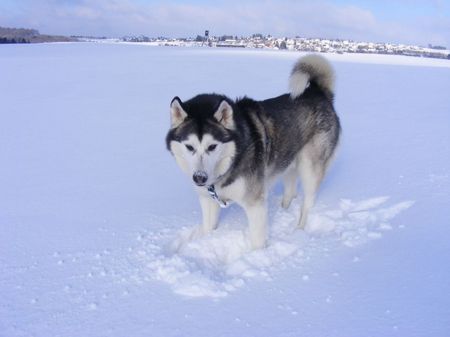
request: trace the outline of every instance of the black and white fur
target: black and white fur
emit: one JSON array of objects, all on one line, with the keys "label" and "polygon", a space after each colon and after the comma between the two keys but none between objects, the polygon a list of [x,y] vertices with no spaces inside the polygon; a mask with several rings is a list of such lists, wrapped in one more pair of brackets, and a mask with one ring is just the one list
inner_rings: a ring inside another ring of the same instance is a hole
[{"label": "black and white fur", "polygon": [[251,246],[255,249],[264,247],[267,239],[267,197],[269,187],[276,178],[282,176],[284,183],[284,192],[281,207],[288,208],[297,191],[297,180],[300,176],[304,194],[298,227],[305,228],[308,213],[314,202],[317,190],[326,172],[337,146],[341,129],[338,117],[333,107],[334,89],[334,72],[327,60],[321,56],[312,54],[302,58],[295,64],[290,77],[290,93],[262,101],[256,101],[246,97],[234,101],[223,95],[211,94],[201,94],[183,103],[177,96],[171,101],[171,127],[166,138],[167,147],[174,156],[181,169],[193,179],[195,188],[198,193],[203,214],[202,232],[207,233],[216,228],[220,207],[218,202],[211,197],[208,187],[213,187],[218,199],[224,202],[235,201],[245,209],[248,220]]}]

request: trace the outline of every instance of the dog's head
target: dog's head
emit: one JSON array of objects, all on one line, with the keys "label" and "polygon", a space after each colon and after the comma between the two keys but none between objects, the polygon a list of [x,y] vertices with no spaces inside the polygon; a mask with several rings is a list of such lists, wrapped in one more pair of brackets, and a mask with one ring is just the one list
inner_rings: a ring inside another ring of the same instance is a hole
[{"label": "dog's head", "polygon": [[234,137],[235,125],[233,113],[233,102],[224,96],[212,94],[210,95],[199,95],[185,102],[176,97],[172,101],[170,105],[170,113],[171,127],[166,138],[167,148],[174,156],[181,169],[190,177],[197,186],[206,186],[214,184],[220,177],[226,173],[231,166],[236,152]]}]

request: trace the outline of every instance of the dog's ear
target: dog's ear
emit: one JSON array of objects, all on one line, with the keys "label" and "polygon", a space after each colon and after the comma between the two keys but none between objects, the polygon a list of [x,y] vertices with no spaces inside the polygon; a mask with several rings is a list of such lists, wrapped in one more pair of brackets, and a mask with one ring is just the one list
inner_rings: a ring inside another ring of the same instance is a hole
[{"label": "dog's ear", "polygon": [[230,105],[226,100],[223,100],[214,114],[214,118],[226,128],[229,129],[234,129],[235,126],[233,118],[233,109]]},{"label": "dog's ear", "polygon": [[175,97],[171,102],[170,108],[171,112],[171,128],[174,128],[178,126],[186,119],[187,115],[182,106],[182,104],[181,100],[177,97]]}]

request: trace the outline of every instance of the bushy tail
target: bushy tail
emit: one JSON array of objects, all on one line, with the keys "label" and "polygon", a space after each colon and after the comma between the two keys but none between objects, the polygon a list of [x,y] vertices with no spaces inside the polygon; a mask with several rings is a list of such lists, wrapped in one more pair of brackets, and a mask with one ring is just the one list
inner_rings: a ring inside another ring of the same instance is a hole
[{"label": "bushy tail", "polygon": [[311,54],[301,58],[295,65],[290,76],[289,85],[291,96],[293,99],[301,95],[307,87],[310,82],[314,82],[324,91],[326,95],[332,98],[334,90],[334,72],[330,63],[322,56],[315,54]]}]

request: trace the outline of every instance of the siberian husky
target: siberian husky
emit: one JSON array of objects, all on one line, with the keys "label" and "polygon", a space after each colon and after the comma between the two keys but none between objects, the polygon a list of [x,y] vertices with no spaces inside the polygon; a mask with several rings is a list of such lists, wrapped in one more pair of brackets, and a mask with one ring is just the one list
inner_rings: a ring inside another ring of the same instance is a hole
[{"label": "siberian husky", "polygon": [[203,215],[201,231],[206,234],[216,228],[220,209],[234,201],[244,208],[248,219],[250,244],[253,249],[263,248],[266,244],[268,228],[267,200],[268,188],[277,177],[281,176],[285,185],[281,207],[288,208],[297,191],[297,179],[300,178],[304,194],[298,225],[302,230],[305,226],[309,210],[313,205],[318,187],[324,176],[337,146],[341,130],[339,119],[333,107],[334,89],[334,73],[332,67],[324,57],[312,54],[302,58],[294,65],[289,81],[290,92],[274,98],[258,101],[246,97],[234,100],[220,94],[200,94],[184,102],[178,97],[173,98],[170,105],[171,126],[166,137],[166,145],[180,167],[192,180],[198,194]]}]

